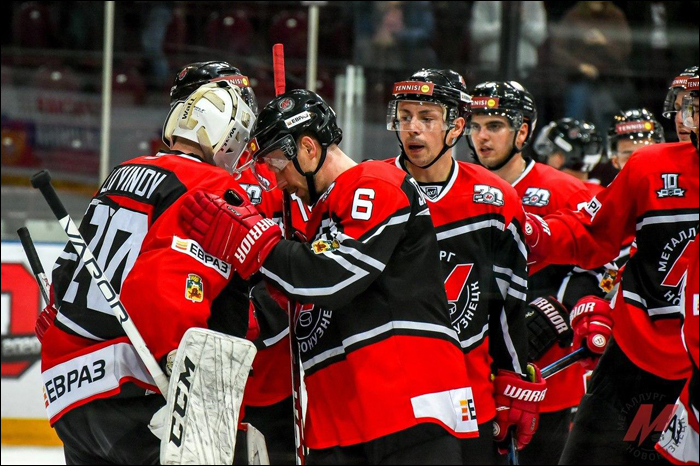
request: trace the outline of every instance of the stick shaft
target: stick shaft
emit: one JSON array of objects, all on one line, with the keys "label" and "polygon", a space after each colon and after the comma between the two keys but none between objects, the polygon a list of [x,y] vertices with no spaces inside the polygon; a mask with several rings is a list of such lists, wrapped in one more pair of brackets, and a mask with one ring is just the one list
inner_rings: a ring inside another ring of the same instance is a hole
[{"label": "stick shaft", "polygon": [[50,302],[50,284],[46,276],[28,229],[25,227],[21,227],[17,232],[33,273],[38,284],[41,293],[47,306]]},{"label": "stick shaft", "polygon": [[588,356],[586,348],[579,348],[579,349],[565,356],[542,369],[541,372],[542,377],[546,379],[547,378],[552,376],[574,364],[580,360]]},{"label": "stick shaft", "polygon": [[[290,348],[294,412],[295,432],[296,464],[305,464],[305,450],[303,416],[301,402],[301,370],[299,350],[295,332],[296,314],[296,303],[290,300],[287,309],[288,316]],[[273,63],[275,92],[278,97],[285,92],[286,86],[283,44],[274,44],[273,49]],[[293,230],[291,212],[291,195],[284,190],[283,199],[283,220],[285,239],[292,239]]]},{"label": "stick shaft", "polygon": [[32,179],[33,186],[41,191],[78,255],[93,278],[97,283],[99,289],[122,326],[126,334],[153,378],[158,388],[164,397],[167,397],[168,390],[168,380],[140,334],[107,277],[102,270],[79,231],[76,225],[67,212],[50,182],[49,172],[45,170],[35,175]]}]

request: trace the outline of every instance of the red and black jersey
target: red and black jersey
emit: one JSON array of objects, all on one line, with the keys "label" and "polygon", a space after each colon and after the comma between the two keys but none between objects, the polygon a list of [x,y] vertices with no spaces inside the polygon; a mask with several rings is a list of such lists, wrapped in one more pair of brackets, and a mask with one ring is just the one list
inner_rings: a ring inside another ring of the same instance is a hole
[{"label": "red and black jersey", "polygon": [[[288,320],[287,315],[267,293],[263,284],[255,287],[251,293],[260,329],[260,338],[254,342],[258,350],[245,388],[244,405],[259,407],[274,405],[292,395],[291,367]],[[283,192],[278,189],[267,192],[260,185],[258,180],[251,170],[245,170],[237,181],[247,193],[250,200],[263,215],[274,220],[283,228]],[[292,223],[295,230],[304,233],[312,210],[297,197],[292,195]],[[266,165],[258,165],[257,170],[267,170]]]},{"label": "red and black jersey", "polygon": [[[525,374],[528,341],[523,310],[526,303],[527,283],[527,251],[522,239],[524,212],[519,197],[512,186],[484,168],[474,164],[454,161],[447,181],[440,191],[419,183],[425,195],[436,231],[452,325],[459,337],[473,389],[480,424],[489,421],[497,414],[491,375],[499,369]],[[406,171],[398,156],[387,161]]]},{"label": "red and black jersey", "polygon": [[[194,241],[188,238],[177,218],[184,193],[201,189],[223,196],[228,188],[244,194],[240,187],[226,171],[184,154],[168,153],[136,158],[116,167],[104,182],[91,201],[81,224],[80,231],[133,321],[156,360],[160,360],[178,346],[185,331],[192,327],[207,327],[215,301],[225,287],[229,287],[233,274],[232,266],[208,254]],[[42,347],[42,367],[46,406],[52,423],[71,408],[95,399],[118,394],[125,382],[133,382],[142,387],[157,391],[151,378],[97,286],[69,243],[58,259],[53,271],[53,284],[58,312],[55,322],[45,334]],[[247,293],[241,293],[241,314],[247,313]],[[222,305],[229,308],[232,302],[228,298]]]},{"label": "red and black jersey", "polygon": [[595,268],[615,258],[625,237],[636,236],[637,251],[629,260],[622,275],[621,285],[613,301],[614,337],[622,350],[641,369],[666,379],[678,379],[688,377],[690,368],[680,337],[680,285],[684,270],[679,259],[683,251],[697,233],[699,219],[698,182],[698,152],[691,142],[654,145],[639,149],[608,188],[578,212],[563,212],[547,218],[552,234],[552,246],[545,261],[549,263],[577,263],[584,268]]},{"label": "red and black jersey", "polygon": [[308,230],[310,242],[282,241],[271,251],[261,271],[267,280],[297,302],[308,304],[298,315],[295,328],[308,395],[306,438],[309,447],[317,449],[358,444],[404,430],[421,423],[437,423],[458,437],[478,436],[476,414],[459,340],[451,324],[438,256],[439,250],[427,203],[413,180],[402,171],[383,162],[368,161],[345,171],[333,182],[313,208]]},{"label": "red and black jersey", "polygon": [[[544,216],[562,209],[576,209],[591,199],[590,191],[584,183],[572,176],[547,165],[528,160],[526,168],[513,185],[521,199],[526,212]],[[584,393],[584,372],[580,365],[576,365],[547,379],[547,395],[541,405],[541,412],[552,412],[578,405]],[[530,300],[549,295],[557,297],[560,292],[563,282],[573,269],[569,264],[562,266],[550,266],[543,269],[536,266],[531,269],[528,281],[528,296]],[[555,345],[535,363],[542,368],[570,353],[571,349]]]}]

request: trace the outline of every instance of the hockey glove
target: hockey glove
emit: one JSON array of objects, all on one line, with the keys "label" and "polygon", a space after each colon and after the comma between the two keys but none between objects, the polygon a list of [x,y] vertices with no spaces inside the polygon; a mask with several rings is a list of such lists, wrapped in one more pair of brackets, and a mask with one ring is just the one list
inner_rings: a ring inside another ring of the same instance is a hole
[{"label": "hockey glove", "polygon": [[569,314],[565,307],[557,300],[553,296],[537,298],[527,306],[525,316],[528,329],[529,345],[529,350],[528,357],[530,361],[538,361],[556,342],[563,348],[571,345],[573,336],[573,332],[569,324]]},{"label": "hockey glove", "polygon": [[40,313],[35,323],[35,333],[39,341],[42,342],[45,333],[55,320],[57,313],[57,309],[55,308],[54,301],[53,285],[50,286],[49,295],[50,302]]},{"label": "hockey glove", "polygon": [[582,359],[581,361],[582,366],[588,370],[593,370],[597,365],[600,355],[602,355],[611,337],[613,324],[612,313],[609,302],[604,299],[592,295],[581,298],[575,305],[571,313],[571,324],[574,333],[573,342],[574,351],[582,347],[586,347],[593,357]]},{"label": "hockey glove", "polygon": [[497,409],[496,416],[494,420],[494,437],[500,454],[508,454],[508,433],[513,426],[515,441],[518,449],[524,448],[531,440],[538,427],[540,404],[546,393],[546,382],[542,377],[539,369],[530,363],[527,368],[529,381],[522,378],[519,374],[509,371],[499,370],[494,380],[494,392]]},{"label": "hockey glove", "polygon": [[525,212],[526,222],[524,230],[525,235],[524,238],[529,248],[528,264],[533,264],[538,262],[545,258],[549,245],[551,237],[551,233],[548,225],[544,219],[537,215]]},{"label": "hockey glove", "polygon": [[272,249],[282,239],[280,227],[271,220],[262,217],[251,203],[241,201],[241,205],[235,206],[228,203],[219,196],[199,191],[185,197],[180,213],[186,233],[209,253],[227,262],[232,263],[241,277],[247,280],[250,276],[258,271]]}]

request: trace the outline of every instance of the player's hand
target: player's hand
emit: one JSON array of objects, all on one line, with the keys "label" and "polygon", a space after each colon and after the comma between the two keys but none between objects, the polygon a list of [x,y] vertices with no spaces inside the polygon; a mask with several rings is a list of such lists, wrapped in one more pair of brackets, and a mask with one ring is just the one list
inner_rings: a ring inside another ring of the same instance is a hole
[{"label": "player's hand", "polygon": [[546,393],[546,382],[542,377],[539,369],[530,363],[527,369],[529,380],[524,380],[520,375],[510,371],[499,370],[494,380],[494,392],[497,408],[497,412],[494,421],[494,438],[497,443],[499,453],[505,455],[508,451],[507,439],[510,429],[514,426],[514,439],[518,449],[522,449],[530,442],[538,427],[540,404]]},{"label": "player's hand", "polygon": [[565,306],[553,297],[549,296],[535,299],[527,306],[525,317],[528,329],[529,345],[528,360],[537,362],[556,342],[562,347],[570,346],[572,342],[573,332],[569,323],[569,314]]},{"label": "player's hand", "polygon": [[571,315],[571,324],[574,333],[573,342],[574,351],[584,346],[594,356],[580,360],[583,367],[593,371],[611,338],[613,325],[612,314],[609,302],[604,299],[594,296],[585,296],[579,300],[572,310]]},{"label": "player's hand", "polygon": [[185,197],[180,215],[186,233],[209,253],[233,265],[241,277],[247,280],[250,276],[258,271],[273,248],[281,239],[281,230],[272,220],[263,218],[249,202],[240,201],[240,205],[229,204],[219,196],[201,191],[197,191]]},{"label": "player's hand", "polygon": [[53,285],[51,285],[49,292],[50,301],[46,307],[41,311],[35,323],[35,333],[39,341],[42,342],[45,333],[55,320],[57,313],[57,309],[55,308],[54,301]]},{"label": "player's hand", "polygon": [[549,247],[549,243],[551,238],[551,233],[548,225],[544,219],[537,215],[525,212],[526,222],[524,230],[524,238],[529,248],[528,265],[539,262],[546,257],[546,253]]}]

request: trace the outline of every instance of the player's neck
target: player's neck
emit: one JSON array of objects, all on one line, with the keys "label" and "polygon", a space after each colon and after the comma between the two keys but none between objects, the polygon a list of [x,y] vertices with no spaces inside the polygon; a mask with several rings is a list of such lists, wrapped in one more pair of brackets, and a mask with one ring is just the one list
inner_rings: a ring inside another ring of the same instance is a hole
[{"label": "player's neck", "polygon": [[330,185],[334,181],[344,172],[356,166],[358,164],[344,153],[340,149],[336,144],[328,148],[326,160],[321,170],[316,176],[317,183],[319,183],[317,189],[321,192],[325,191]]},{"label": "player's neck", "polygon": [[516,153],[513,157],[506,165],[498,170],[494,171],[495,174],[507,182],[512,185],[521,175],[524,171],[527,166],[527,163],[523,157],[521,153]]},{"label": "player's neck", "polygon": [[436,183],[443,182],[447,180],[451,172],[453,161],[451,154],[452,150],[448,150],[435,164],[427,168],[421,168],[413,164],[409,161],[404,161],[404,165],[410,174],[416,181],[424,183]]},{"label": "player's neck", "polygon": [[588,173],[569,169],[565,168],[561,171],[575,177],[576,178],[583,182],[587,182],[589,178]]},{"label": "player's neck", "polygon": [[187,154],[192,155],[202,160],[214,164],[211,162],[207,161],[201,150],[199,144],[193,142],[186,139],[181,138],[177,138],[172,145],[170,149],[174,151],[178,151]]}]

